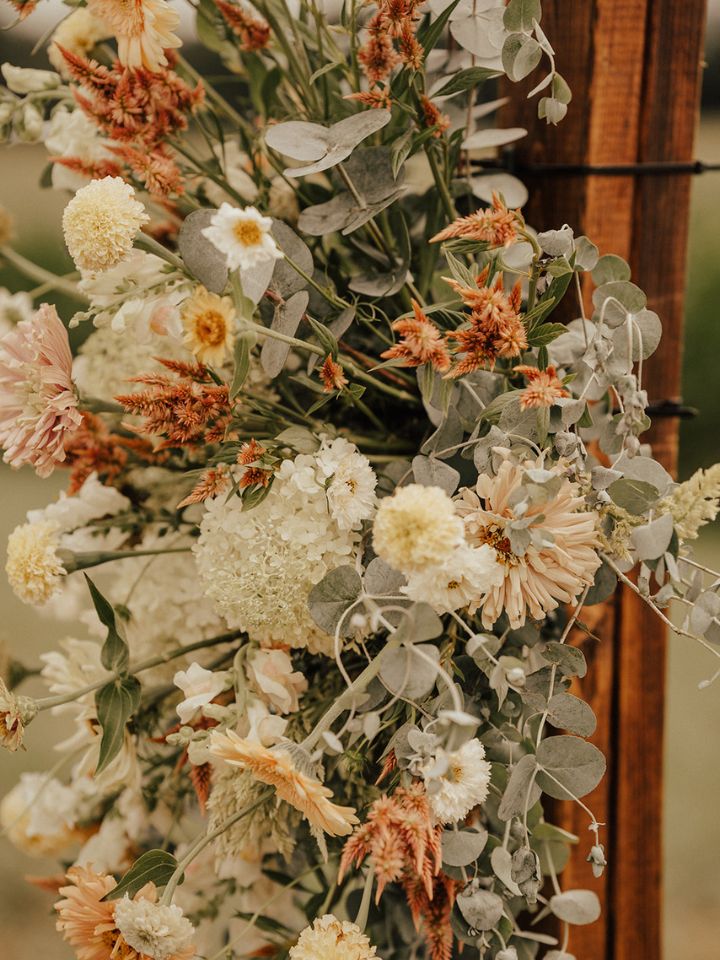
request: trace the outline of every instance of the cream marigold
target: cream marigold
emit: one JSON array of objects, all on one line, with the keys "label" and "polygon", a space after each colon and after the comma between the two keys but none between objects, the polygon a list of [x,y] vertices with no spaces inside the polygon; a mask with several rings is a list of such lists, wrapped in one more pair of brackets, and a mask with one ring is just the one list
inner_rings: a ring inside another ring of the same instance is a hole
[{"label": "cream marigold", "polygon": [[[556,493],[542,502],[530,501],[521,516],[516,514],[513,499],[526,478],[526,470],[538,467],[532,460],[519,465],[507,459],[502,464],[496,477],[480,476],[474,490],[465,487],[457,504],[458,513],[463,517],[467,541],[473,545],[488,544],[493,547],[504,575],[500,583],[492,586],[482,606],[482,622],[486,629],[491,627],[504,611],[513,629],[522,626],[528,614],[535,619],[541,619],[560,604],[573,602],[585,586],[592,584],[595,572],[600,563],[597,551],[599,544],[596,515],[587,510],[577,485],[557,473],[560,482]],[[514,553],[505,527],[519,518],[528,523],[528,532],[537,534],[523,553]]]},{"label": "cream marigold", "polygon": [[[485,758],[485,749],[480,740],[472,739],[463,744],[458,750],[444,755],[448,767],[442,776],[428,778],[428,797],[432,811],[437,821],[444,824],[455,823],[464,819],[473,808],[483,803],[488,797],[491,771],[491,765]],[[432,760],[432,768],[437,768],[437,760]]]},{"label": "cream marigold", "polygon": [[120,177],[107,176],[93,181],[79,190],[67,205],[63,214],[63,229],[67,249],[80,271],[98,272],[103,271],[126,259],[133,247],[133,241],[140,227],[149,220],[142,204],[136,200],[133,188]]},{"label": "cream marigold", "polygon": [[71,374],[72,360],[67,333],[53,306],[43,304],[31,320],[22,321],[0,340],[0,443],[5,449],[4,459],[13,466],[32,465],[40,477],[47,477],[57,464],[65,459],[64,443],[67,436],[79,428],[82,418],[78,408],[78,400]]},{"label": "cream marigold", "polygon": [[210,225],[201,232],[226,257],[229,270],[251,269],[269,260],[281,259],[283,255],[271,234],[272,219],[261,215],[255,207],[237,208],[228,203],[223,203],[213,215]]},{"label": "cream marigold", "polygon": [[35,523],[26,523],[15,528],[8,538],[7,551],[6,571],[11,588],[19,599],[28,604],[41,605],[45,603],[59,591],[61,579],[66,573],[57,551],[59,546],[59,527],[49,520]]},{"label": "cream marigold", "polygon": [[88,0],[88,8],[95,15],[105,21],[117,40],[119,60],[123,65],[135,69],[142,68],[155,72],[169,63],[163,50],[181,47],[181,41],[172,31],[179,25],[180,17],[165,0]]},{"label": "cream marigold", "polygon": [[376,953],[376,947],[371,944],[368,938],[357,925],[348,921],[341,921],[329,914],[314,920],[313,924],[301,932],[297,942],[289,951],[289,960],[373,960],[381,960]]},{"label": "cream marigold", "polygon": [[152,958],[152,960],[169,960],[194,956],[195,951],[192,943],[195,931],[191,922],[185,917],[181,908],[175,904],[165,905],[156,903],[149,899],[130,900],[127,895],[116,902],[114,914],[117,927],[128,946],[135,950],[140,956]]},{"label": "cream marigold", "polygon": [[220,366],[232,352],[236,322],[236,313],[231,299],[208,291],[204,286],[198,286],[183,304],[181,314],[184,331],[183,343],[202,363],[214,366]]},{"label": "cream marigold", "polygon": [[442,563],[450,557],[454,550],[463,541],[463,523],[456,514],[453,502],[440,487],[411,484],[396,489],[393,495],[380,501],[373,528],[373,542],[376,553],[391,566],[402,572],[418,572]]},{"label": "cream marigold", "polygon": [[243,770],[247,770],[255,780],[273,786],[278,797],[300,811],[312,826],[332,836],[345,836],[351,833],[354,825],[358,823],[354,808],[340,806],[331,802],[332,791],[316,779],[305,774],[296,767],[289,752],[281,747],[267,748],[258,742],[242,738],[229,729],[226,733],[213,730],[210,740],[210,753]]}]

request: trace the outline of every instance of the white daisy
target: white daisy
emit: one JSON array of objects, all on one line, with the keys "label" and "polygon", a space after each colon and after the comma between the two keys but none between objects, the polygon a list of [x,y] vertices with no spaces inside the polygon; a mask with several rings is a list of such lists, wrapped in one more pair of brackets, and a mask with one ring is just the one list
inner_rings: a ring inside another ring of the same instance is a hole
[{"label": "white daisy", "polygon": [[280,259],[283,255],[270,233],[272,226],[272,219],[261,215],[255,207],[238,208],[224,202],[213,216],[209,227],[205,228],[202,232],[220,252],[226,255],[228,268],[232,270],[249,269],[269,260]]},{"label": "white daisy", "polygon": [[[483,745],[477,738],[466,742],[456,751],[446,754],[447,768],[441,777],[428,777],[427,788],[432,811],[439,823],[453,823],[464,819],[474,807],[484,802],[488,796],[491,771],[491,765],[485,758],[485,750]],[[430,766],[435,769],[437,762],[435,758]]]}]

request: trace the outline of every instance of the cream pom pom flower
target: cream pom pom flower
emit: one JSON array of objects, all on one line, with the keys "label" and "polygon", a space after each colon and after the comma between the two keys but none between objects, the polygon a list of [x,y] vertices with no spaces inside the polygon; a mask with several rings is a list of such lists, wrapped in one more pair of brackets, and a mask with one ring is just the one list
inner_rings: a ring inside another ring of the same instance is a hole
[{"label": "cream pom pom flower", "polygon": [[450,558],[454,551],[463,542],[463,525],[461,519],[456,515],[454,503],[440,487],[411,484],[396,489],[392,496],[384,499],[380,502],[374,524],[374,548],[377,554],[391,566],[405,574],[436,567]]},{"label": "cream pom pom flower", "polygon": [[[463,488],[457,505],[458,513],[464,518],[466,541],[475,546],[487,544],[494,548],[497,561],[503,572],[502,580],[491,588],[482,606],[482,623],[488,630],[504,611],[513,629],[524,625],[527,615],[539,620],[562,603],[573,603],[586,585],[592,584],[600,559],[597,553],[599,542],[596,514],[587,510],[577,484],[571,482],[556,469],[555,474],[559,484],[557,491],[544,500],[529,502],[522,515],[516,512],[513,499],[526,479],[526,470],[539,467],[533,460],[518,465],[507,458],[501,465],[496,477],[480,476],[474,490]],[[505,527],[514,520],[522,520],[531,534],[537,534],[537,540],[531,540],[524,553],[514,553]]]},{"label": "cream pom pom flower", "polygon": [[250,269],[270,260],[281,259],[283,255],[271,234],[272,219],[261,215],[255,207],[238,208],[224,202],[213,215],[209,226],[201,232],[222,253],[226,255],[228,268],[232,270],[243,269]]},{"label": "cream pom pom flower", "polygon": [[82,421],[72,377],[72,359],[67,332],[54,307],[43,303],[32,319],[21,322],[0,340],[0,443],[5,449],[4,460],[14,466],[32,464],[39,476],[47,477],[57,464],[65,459],[64,442],[68,435],[78,429]]},{"label": "cream pom pom flower", "polygon": [[289,951],[290,960],[374,960],[381,960],[376,954],[376,947],[371,944],[368,938],[355,923],[340,920],[329,914],[314,920],[312,925],[301,932],[297,942]]},{"label": "cream pom pom flower", "polygon": [[181,41],[173,32],[180,22],[179,14],[164,0],[88,0],[88,9],[96,16],[103,20],[117,39],[119,60],[125,66],[135,69],[141,68],[155,72],[169,63],[163,50],[181,47]]},{"label": "cream pom pom flower", "polygon": [[[491,765],[485,758],[485,749],[480,740],[472,739],[463,744],[458,750],[444,755],[447,765],[445,773],[441,777],[434,776],[427,779],[427,790],[431,809],[437,821],[444,824],[457,822],[464,819],[474,807],[484,802],[488,796],[491,771]],[[437,759],[431,763],[433,768],[437,766]]]},{"label": "cream pom pom flower", "polygon": [[59,529],[56,523],[49,521],[26,523],[15,528],[8,538],[6,571],[9,583],[18,598],[27,604],[40,605],[45,603],[59,591],[61,580],[66,572],[58,554],[59,544]]},{"label": "cream pom pom flower", "polygon": [[136,200],[133,188],[120,177],[107,176],[101,179],[96,179],[80,189],[68,203],[63,214],[63,231],[68,250],[76,265],[81,271],[98,272],[105,270],[124,260],[131,253],[135,236],[142,225],[150,220],[142,204]]},{"label": "cream pom pom flower", "polygon": [[236,323],[236,313],[231,299],[208,291],[202,286],[198,286],[182,305],[181,314],[184,331],[183,343],[202,363],[214,366],[220,366],[232,352]]},{"label": "cream pom pom flower", "polygon": [[174,904],[166,905],[156,903],[149,899],[141,899],[131,900],[126,896],[116,902],[114,914],[117,927],[126,943],[143,957],[147,956],[153,960],[167,960],[194,954],[192,945],[195,929],[180,907]]},{"label": "cream pom pom flower", "polygon": [[315,778],[307,775],[296,767],[289,752],[282,747],[268,748],[256,741],[240,738],[232,729],[224,733],[213,729],[210,740],[210,753],[243,770],[247,770],[255,780],[273,786],[279,798],[299,810],[313,827],[333,836],[347,836],[358,822],[354,808],[339,806],[331,801],[332,791]]}]

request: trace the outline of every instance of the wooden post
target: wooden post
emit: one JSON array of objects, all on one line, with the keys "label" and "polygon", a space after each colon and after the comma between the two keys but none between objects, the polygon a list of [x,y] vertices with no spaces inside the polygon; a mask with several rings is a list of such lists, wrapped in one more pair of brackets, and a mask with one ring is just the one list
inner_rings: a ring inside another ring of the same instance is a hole
[{"label": "wooden post", "polygon": [[[535,118],[536,104],[525,99],[531,83],[505,87],[510,100],[502,118],[503,125],[527,127],[529,134],[515,151],[519,164],[622,164],[656,160],[691,161],[699,101],[705,0],[544,0],[542,24],[556,51],[557,66],[574,91],[567,118],[556,129]],[[582,960],[659,960],[662,954],[662,772],[666,633],[657,620],[630,591],[622,591],[611,604],[586,609],[583,618],[600,640],[579,639],[590,665],[582,690],[598,715],[598,729],[593,739],[609,758],[606,781],[586,800],[598,819],[605,822],[609,865],[604,877],[596,881],[579,852],[563,874],[565,887],[595,888],[603,903],[604,917],[596,926],[573,928],[569,949]],[[523,175],[531,194],[526,213],[529,222],[538,229],[556,228],[565,222],[594,241],[603,253],[615,252],[630,261],[634,281],[648,294],[649,305],[663,320],[663,344],[647,365],[644,385],[651,401],[679,398],[683,308],[690,185],[690,175],[607,176],[601,175]],[[654,425],[649,438],[660,461],[673,472],[677,458],[677,421],[665,418]],[[574,804],[561,812],[563,826],[580,835],[582,852],[588,848],[587,816]]]}]

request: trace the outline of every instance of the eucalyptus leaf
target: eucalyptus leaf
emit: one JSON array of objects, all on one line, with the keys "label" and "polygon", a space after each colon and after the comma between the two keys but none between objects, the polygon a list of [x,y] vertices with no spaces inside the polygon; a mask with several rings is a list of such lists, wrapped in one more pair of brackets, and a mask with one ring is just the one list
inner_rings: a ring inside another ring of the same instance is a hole
[{"label": "eucalyptus leaf", "polygon": [[[301,290],[288,299],[277,305],[271,326],[272,330],[285,336],[293,337],[307,308],[309,300],[309,295],[307,291]],[[290,350],[290,344],[268,336],[263,343],[260,357],[263,368],[268,376],[272,378],[278,375],[282,371]]]},{"label": "eucalyptus leaf", "polygon": [[329,127],[303,121],[290,121],[270,126],[265,135],[266,143],[274,150],[293,159],[313,161],[304,166],[285,169],[285,176],[300,177],[330,169],[350,156],[359,143],[384,127],[390,120],[390,111],[370,109],[347,117]]},{"label": "eucalyptus leaf", "polygon": [[575,736],[561,735],[547,738],[541,741],[536,754],[540,769],[537,776],[538,785],[551,797],[564,800],[582,797],[591,792],[598,784],[605,773],[606,761],[600,750],[592,744]]},{"label": "eucalyptus leaf", "polygon": [[507,821],[514,817],[522,816],[526,809],[533,807],[540,797],[541,791],[535,782],[537,767],[535,756],[531,754],[525,754],[514,766],[501,800],[498,810],[498,817],[503,821]]},{"label": "eucalyptus leaf", "polygon": [[580,649],[567,644],[562,644],[556,641],[549,641],[546,646],[543,656],[552,663],[557,664],[562,674],[566,676],[576,676],[581,678],[587,674],[587,666],[584,655]]},{"label": "eucalyptus leaf", "polygon": [[415,481],[421,485],[441,487],[450,497],[456,490],[460,480],[460,473],[448,464],[437,458],[418,455],[413,459],[412,464]]},{"label": "eucalyptus leaf", "polygon": [[535,23],[541,20],[541,5],[540,0],[510,0],[505,9],[503,18],[505,27],[510,31],[521,31],[528,32],[532,31]]},{"label": "eucalyptus leaf", "polygon": [[444,829],[442,836],[442,862],[448,866],[463,867],[475,862],[484,850],[488,839],[488,832],[482,827],[458,830]]},{"label": "eucalyptus leaf", "polygon": [[508,128],[504,129],[494,128],[488,128],[477,131],[464,140],[462,144],[463,149],[471,150],[492,148],[505,145],[509,143],[517,141],[527,135],[527,130],[523,128]]},{"label": "eucalyptus leaf", "polygon": [[631,276],[631,271],[629,266],[623,258],[613,254],[608,254],[600,257],[595,266],[591,268],[593,282],[599,287],[607,283],[614,281],[628,281]]},{"label": "eucalyptus leaf", "polygon": [[184,219],[178,234],[178,251],[189,272],[212,293],[221,294],[227,285],[229,273],[225,254],[220,252],[201,232],[210,225],[211,219],[217,211],[213,209],[200,209],[192,212]]},{"label": "eucalyptus leaf", "polygon": [[492,869],[495,874],[502,882],[507,889],[515,896],[520,896],[521,892],[518,886],[512,879],[512,857],[509,851],[502,846],[498,846],[493,849],[490,857]]},{"label": "eucalyptus leaf", "polygon": [[[314,268],[313,258],[310,249],[288,224],[281,220],[273,219],[271,233],[282,252],[300,268],[305,274],[312,276]],[[306,286],[307,282],[287,260],[283,258],[274,261],[274,267],[269,285],[284,298],[288,298]]]},{"label": "eucalyptus leaf", "polygon": [[400,589],[405,583],[404,575],[395,570],[379,557],[375,557],[368,565],[364,577],[365,592],[373,596],[390,596],[397,595]]},{"label": "eucalyptus leaf", "polygon": [[659,491],[653,484],[640,480],[625,477],[610,484],[607,491],[614,503],[636,516],[644,514],[658,499]]},{"label": "eucalyptus leaf", "polygon": [[317,625],[328,634],[333,635],[337,629],[341,637],[352,636],[353,630],[350,624],[350,617],[344,616],[349,607],[358,599],[362,590],[362,580],[354,567],[346,565],[334,569],[327,574],[311,590],[308,599],[309,610],[312,618]]},{"label": "eucalyptus leaf", "polygon": [[[379,674],[381,679],[391,693],[412,700],[418,700],[427,696],[434,688],[438,673],[437,667],[414,653],[415,646],[402,646],[389,652],[383,659]],[[421,644],[418,648],[438,665],[440,652],[435,645]]]},{"label": "eucalyptus leaf", "polygon": [[562,921],[575,925],[583,925],[593,923],[600,917],[601,911],[600,903],[596,893],[589,890],[569,890],[551,897],[549,903],[552,913]]},{"label": "eucalyptus leaf", "polygon": [[670,545],[674,532],[674,522],[671,514],[665,514],[650,522],[633,529],[630,538],[639,559],[644,561],[660,559],[666,551]]},{"label": "eucalyptus leaf", "polygon": [[506,39],[502,54],[502,60],[503,66],[509,79],[515,82],[520,81],[531,73],[539,63],[542,57],[542,49],[539,43],[532,37],[523,33],[513,33]]},{"label": "eucalyptus leaf", "polygon": [[470,884],[457,895],[456,903],[463,917],[471,929],[479,931],[488,931],[496,927],[504,912],[503,900],[496,894]]},{"label": "eucalyptus leaf", "polygon": [[581,699],[569,693],[564,692],[557,694],[550,699],[547,709],[548,720],[553,726],[584,737],[591,736],[595,731],[598,722],[591,707]]}]

